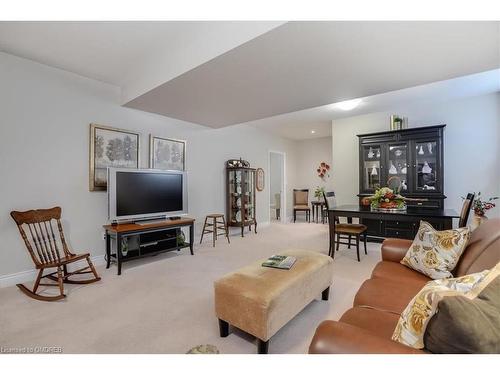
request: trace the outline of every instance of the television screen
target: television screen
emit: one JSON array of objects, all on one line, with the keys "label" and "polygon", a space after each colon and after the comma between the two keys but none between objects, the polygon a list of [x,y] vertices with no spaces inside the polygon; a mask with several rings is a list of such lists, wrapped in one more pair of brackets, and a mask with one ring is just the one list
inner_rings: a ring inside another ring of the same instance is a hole
[{"label": "television screen", "polygon": [[108,184],[109,206],[109,218],[113,220],[172,215],[182,214],[187,212],[185,192],[186,191],[185,180],[186,176],[184,172],[170,171],[144,170],[134,170],[114,169],[110,168]]}]

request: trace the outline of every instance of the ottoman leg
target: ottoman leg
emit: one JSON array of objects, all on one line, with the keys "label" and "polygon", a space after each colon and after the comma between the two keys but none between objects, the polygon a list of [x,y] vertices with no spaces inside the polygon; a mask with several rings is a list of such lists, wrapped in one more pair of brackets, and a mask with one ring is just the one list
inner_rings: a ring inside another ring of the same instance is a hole
[{"label": "ottoman leg", "polygon": [[219,319],[219,324],[220,336],[223,337],[227,337],[229,334],[229,323],[223,320]]},{"label": "ottoman leg", "polygon": [[268,354],[269,343],[269,339],[268,341],[262,341],[261,339],[257,339],[258,341],[258,354]]},{"label": "ottoman leg", "polygon": [[330,287],[326,288],[322,293],[322,300],[327,301],[329,300],[329,295]]}]

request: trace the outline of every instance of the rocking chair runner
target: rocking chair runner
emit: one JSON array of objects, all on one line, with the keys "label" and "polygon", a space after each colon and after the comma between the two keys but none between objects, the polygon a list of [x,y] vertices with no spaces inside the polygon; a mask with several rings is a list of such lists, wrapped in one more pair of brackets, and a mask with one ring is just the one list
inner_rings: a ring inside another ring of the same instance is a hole
[{"label": "rocking chair runner", "polygon": [[[22,284],[17,284],[21,291],[32,298],[45,301],[53,301],[65,298],[63,283],[74,284],[85,284],[99,281],[100,279],[90,259],[90,253],[80,254],[75,254],[70,251],[66,243],[61,222],[61,207],[55,207],[50,209],[46,209],[32,210],[24,212],[12,211],[11,216],[16,223],[29,253],[38,271],[38,275],[36,279],[32,291]],[[59,287],[60,294],[55,296],[48,296],[37,293],[38,286],[55,286]],[[86,260],[89,265],[72,272],[68,272],[67,265],[82,260]],[[74,275],[88,274],[91,273],[95,276],[91,279],[79,280],[70,280],[69,278]],[[48,284],[40,282],[43,277],[57,282],[57,284]],[[56,271],[45,275],[42,273],[49,268],[56,268]],[[57,240],[53,225],[53,221],[57,226],[57,231],[60,233]],[[64,253],[63,257],[60,250],[61,246]]]}]

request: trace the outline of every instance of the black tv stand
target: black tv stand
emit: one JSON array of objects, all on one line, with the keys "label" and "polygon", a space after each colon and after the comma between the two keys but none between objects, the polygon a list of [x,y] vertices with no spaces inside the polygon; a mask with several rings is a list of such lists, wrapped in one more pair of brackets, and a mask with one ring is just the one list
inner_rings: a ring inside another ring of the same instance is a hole
[{"label": "black tv stand", "polygon": [[[115,259],[118,267],[118,275],[121,275],[121,267],[123,262],[148,256],[156,255],[160,253],[190,248],[191,255],[194,255],[193,249],[194,237],[194,219],[188,218],[184,218],[177,220],[163,220],[152,223],[144,223],[140,224],[134,223],[111,225],[104,225],[106,233],[106,259],[107,263],[106,268],[110,268],[111,259]],[[181,239],[180,234],[183,227],[189,227],[189,243]],[[116,241],[116,244],[112,250],[112,241]]]}]

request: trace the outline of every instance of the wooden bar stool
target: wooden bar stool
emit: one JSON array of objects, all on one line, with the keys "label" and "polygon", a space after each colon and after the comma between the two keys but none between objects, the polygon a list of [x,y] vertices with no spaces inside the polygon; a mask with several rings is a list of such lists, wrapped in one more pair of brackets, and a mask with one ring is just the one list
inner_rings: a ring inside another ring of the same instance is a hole
[{"label": "wooden bar stool", "polygon": [[[201,236],[200,243],[201,245],[203,238],[204,234],[211,233],[213,234],[213,247],[215,247],[215,242],[218,236],[225,235],[227,239],[228,243],[230,243],[228,232],[228,229],[226,223],[225,218],[223,214],[210,214],[206,216]],[[218,221],[218,219],[222,219],[222,221]],[[223,232],[219,232],[219,230],[223,230]],[[209,222],[210,219],[213,222]]]}]

